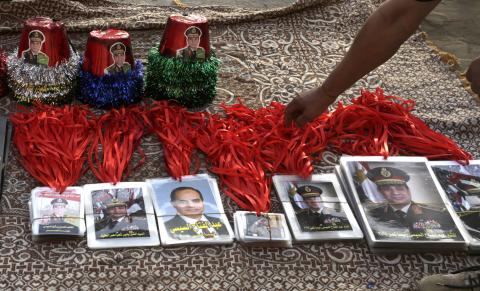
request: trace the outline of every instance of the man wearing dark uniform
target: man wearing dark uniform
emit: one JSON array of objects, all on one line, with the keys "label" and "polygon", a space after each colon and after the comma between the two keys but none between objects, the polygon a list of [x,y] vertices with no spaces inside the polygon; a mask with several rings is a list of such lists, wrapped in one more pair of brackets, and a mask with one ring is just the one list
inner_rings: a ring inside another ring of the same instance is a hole
[{"label": "man wearing dark uniform", "polygon": [[192,26],[185,31],[185,35],[187,40],[187,47],[177,50],[176,56],[185,60],[197,60],[204,61],[206,57],[204,48],[199,46],[202,33],[198,27]]},{"label": "man wearing dark uniform", "polygon": [[131,69],[131,65],[127,62],[125,61],[126,57],[126,47],[123,43],[119,42],[117,42],[111,46],[110,51],[114,61],[115,62],[104,70],[104,74],[126,73],[130,71]]},{"label": "man wearing dark uniform", "polygon": [[66,207],[68,204],[67,200],[63,198],[56,198],[51,201],[52,212],[49,216],[45,216],[42,222],[39,226],[39,234],[78,234],[79,230],[77,226],[73,224],[68,222],[67,220],[73,220],[72,222],[78,222],[81,218],[68,218],[64,215]]},{"label": "man wearing dark uniform", "polygon": [[351,230],[352,229],[347,218],[330,214],[326,210],[323,204],[324,203],[321,197],[323,191],[319,187],[307,185],[298,188],[297,192],[303,199],[308,208],[298,211],[296,215],[302,231],[308,232],[319,231]]},{"label": "man wearing dark uniform", "polygon": [[107,209],[107,217],[106,217],[95,224],[97,238],[118,238],[141,237],[149,237],[149,230],[146,215],[128,215],[127,210],[127,204],[124,202],[114,198],[106,205]]},{"label": "man wearing dark uniform", "polygon": [[376,184],[380,193],[384,196],[387,202],[381,203],[370,209],[369,213],[371,217],[380,222],[387,222],[392,228],[404,228],[408,229],[411,239],[432,239],[461,238],[450,215],[445,208],[437,209],[411,201],[411,193],[407,183],[411,177],[403,171],[399,169],[391,167],[378,167],[370,170],[367,174],[368,178]]},{"label": "man wearing dark uniform", "polygon": [[25,63],[36,65],[48,66],[49,58],[45,53],[41,52],[42,45],[45,40],[43,33],[37,30],[34,30],[29,33],[29,49],[25,50],[22,54],[24,62]]}]

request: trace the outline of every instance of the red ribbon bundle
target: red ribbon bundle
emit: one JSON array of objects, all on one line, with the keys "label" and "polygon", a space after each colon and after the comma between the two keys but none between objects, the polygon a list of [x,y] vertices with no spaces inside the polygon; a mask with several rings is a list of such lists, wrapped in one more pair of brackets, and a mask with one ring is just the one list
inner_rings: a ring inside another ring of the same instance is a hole
[{"label": "red ribbon bundle", "polygon": [[95,120],[88,108],[83,106],[66,106],[61,108],[44,105],[39,105],[30,112],[20,112],[11,114],[10,119],[15,126],[13,140],[21,156],[20,162],[31,175],[45,185],[61,193],[69,186],[74,185],[84,171],[83,166],[86,158],[84,154],[89,143],[93,139],[92,130]]},{"label": "red ribbon bundle", "polygon": [[360,96],[352,100],[352,105],[344,106],[340,103],[337,109],[333,112],[328,120],[327,127],[329,131],[328,141],[338,152],[353,155],[381,155],[385,157],[397,155],[405,155],[424,156],[430,159],[441,159],[463,161],[467,161],[472,158],[470,154],[461,149],[451,140],[445,136],[432,130],[421,120],[411,114],[415,104],[414,100],[407,100],[394,96],[385,96],[382,89],[378,88],[375,93],[367,91],[362,91]]},{"label": "red ribbon bundle", "polygon": [[[164,145],[165,160],[169,174],[177,179],[190,173],[193,150],[197,147],[206,154],[210,164],[210,171],[218,175],[225,194],[229,196],[242,208],[259,212],[268,212],[270,207],[270,196],[271,180],[268,174],[283,173],[295,174],[305,177],[313,173],[312,157],[321,154],[328,145],[339,152],[354,155],[420,155],[432,159],[469,160],[472,156],[461,149],[450,139],[432,130],[418,118],[412,115],[414,101],[384,95],[380,88],[375,93],[364,91],[347,106],[340,103],[335,112],[323,114],[301,129],[286,126],[283,122],[284,105],[274,102],[269,107],[253,110],[240,103],[232,106],[223,106],[226,117],[204,113],[192,113],[181,107],[164,101],[155,103],[148,112],[141,107],[115,109],[99,117],[94,134],[89,131],[95,122],[87,120],[91,113],[82,106],[58,108],[42,106],[32,113],[16,113],[11,118],[16,126],[14,141],[20,152],[24,166],[34,177],[53,188],[62,189],[74,183],[82,173],[83,154],[88,143],[93,141],[89,151],[89,164],[96,177],[105,182],[119,182],[135,150],[142,156],[137,166],[143,164],[145,156],[139,145],[144,132],[143,120]],[[196,173],[200,163],[196,159],[194,165]],[[99,158],[100,142],[103,159]]]},{"label": "red ribbon bundle", "polygon": [[[142,156],[135,169],[144,163],[145,156],[140,146],[141,139],[144,133],[144,127],[142,122],[143,108],[136,106],[134,107],[125,107],[118,109],[113,109],[103,115],[98,119],[92,144],[89,149],[88,158],[90,168],[98,179],[104,182],[116,183],[120,182],[134,152],[137,151]],[[103,159],[99,156],[101,150]],[[124,178],[128,176],[128,170]],[[99,147],[99,142],[101,145],[101,149]]]},{"label": "red ribbon bundle", "polygon": [[199,112],[190,112],[178,105],[170,104],[166,101],[160,101],[154,103],[153,107],[144,114],[144,120],[150,130],[154,132],[163,145],[165,164],[169,175],[176,179],[181,179],[182,176],[197,173],[200,166],[200,160],[196,157],[193,170],[190,171],[192,153],[196,146],[196,138],[198,129],[204,125],[205,113]]},{"label": "red ribbon bundle", "polygon": [[270,184],[261,166],[255,161],[254,152],[252,149],[252,136],[249,128],[244,126],[239,122],[233,118],[222,119],[219,115],[211,115],[204,129],[203,128],[197,137],[197,147],[206,154],[211,164],[210,171],[218,175],[224,192],[242,208],[245,209],[255,210],[258,212],[268,212],[270,205]]},{"label": "red ribbon bundle", "polygon": [[[241,126],[249,128],[245,132],[244,140],[248,140],[253,152],[253,158],[259,163],[262,168],[271,173],[278,173],[295,174],[305,177],[309,176],[313,171],[313,167],[309,155],[324,149],[326,139],[320,140],[315,133],[312,137],[311,133],[318,132],[323,133],[323,124],[320,124],[323,119],[319,119],[315,122],[307,125],[305,128],[301,129],[294,127],[286,127],[283,121],[284,117],[284,110],[285,106],[276,102],[272,102],[270,106],[256,110],[247,107],[240,103],[229,107],[223,106],[227,116],[235,119]],[[311,146],[313,141],[316,146]]]},{"label": "red ribbon bundle", "polygon": [[4,51],[0,49],[0,97],[3,97],[8,92],[7,81],[7,66],[6,59],[7,57]]}]

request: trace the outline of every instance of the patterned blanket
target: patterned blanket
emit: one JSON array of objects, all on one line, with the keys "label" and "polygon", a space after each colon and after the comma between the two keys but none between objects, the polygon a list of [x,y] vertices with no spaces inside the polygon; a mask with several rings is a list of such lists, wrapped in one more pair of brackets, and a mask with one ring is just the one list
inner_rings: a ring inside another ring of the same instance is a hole
[{"label": "patterned blanket", "polygon": [[[14,148],[6,169],[4,194],[0,206],[0,290],[7,290],[296,290],[415,290],[418,281],[426,274],[443,273],[472,264],[480,264],[480,257],[469,256],[463,253],[419,253],[382,255],[372,253],[364,242],[324,242],[296,245],[290,249],[245,247],[236,243],[230,246],[193,246],[92,250],[87,247],[86,240],[36,244],[32,243],[27,205],[31,189],[40,185],[22,168],[17,159],[18,154]],[[211,26],[211,43],[222,61],[217,98],[207,111],[216,112],[221,101],[231,105],[240,96],[248,106],[257,107],[276,101],[286,103],[303,90],[320,84],[350,46],[355,35],[375,6],[372,0],[347,0],[343,1],[319,1],[302,10],[267,19],[254,20],[232,23],[218,21]],[[414,99],[417,103],[415,113],[432,127],[450,137],[475,156],[479,157],[480,131],[480,108],[475,98],[465,90],[457,76],[426,43],[420,32],[410,38],[392,59],[355,84],[341,99],[347,102],[363,87],[372,90],[379,86],[383,87],[386,93]],[[73,25],[78,11],[79,23],[73,30],[80,31],[95,26],[95,21],[112,16],[109,10],[95,9],[95,1],[28,1],[25,7],[37,3],[53,9],[50,3],[67,3],[66,7],[83,8],[67,15],[68,25]],[[141,181],[147,178],[166,176],[161,146],[154,136],[147,136],[141,144],[147,155],[147,163],[130,177],[130,181]],[[148,49],[161,39],[160,25],[154,29],[146,22],[136,27],[138,18],[132,18],[133,23],[125,24],[126,28],[142,28],[132,31],[133,48],[137,57],[145,60]],[[13,29],[18,29],[16,20],[9,23],[8,18],[31,16],[41,9],[14,15],[18,3],[0,4],[0,23]],[[328,151],[323,154],[323,162],[315,166],[316,172],[331,172],[338,161],[338,154]],[[18,43],[19,33],[3,33],[0,38],[0,46],[12,51]],[[69,34],[77,49],[82,50],[86,44],[87,32],[76,32]],[[16,105],[10,98],[1,98],[0,111],[8,114]],[[222,198],[230,220],[237,207],[228,197]],[[80,179],[79,185],[97,182],[90,172]],[[276,196],[272,193],[272,212],[281,212],[281,207]],[[169,8],[158,8],[165,16],[172,12]],[[143,9],[133,7],[132,15]],[[9,5],[14,8],[9,12],[4,9]]]}]

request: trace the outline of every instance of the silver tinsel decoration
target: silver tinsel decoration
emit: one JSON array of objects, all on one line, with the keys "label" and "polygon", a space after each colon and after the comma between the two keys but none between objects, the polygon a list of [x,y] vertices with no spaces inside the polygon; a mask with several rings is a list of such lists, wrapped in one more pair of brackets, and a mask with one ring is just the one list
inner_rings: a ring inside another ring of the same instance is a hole
[{"label": "silver tinsel decoration", "polygon": [[20,58],[18,58],[16,53],[11,53],[7,59],[9,85],[13,92],[16,100],[26,103],[33,103],[37,101],[43,103],[56,105],[68,102],[71,98],[79,70],[80,58],[78,54],[71,51],[70,57],[68,61],[54,67],[38,66],[26,63]]}]

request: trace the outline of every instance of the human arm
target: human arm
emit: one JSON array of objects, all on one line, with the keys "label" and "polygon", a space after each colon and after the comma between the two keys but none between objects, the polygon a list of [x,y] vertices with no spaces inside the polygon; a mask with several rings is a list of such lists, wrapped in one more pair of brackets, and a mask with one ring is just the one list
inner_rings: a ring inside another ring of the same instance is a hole
[{"label": "human arm", "polygon": [[423,2],[412,0],[387,0],[370,16],[355,38],[351,47],[343,59],[330,74],[321,86],[303,93],[292,100],[287,106],[285,113],[285,119],[286,125],[294,122],[301,127],[325,111],[329,105],[334,102],[336,98],[361,78],[392,57],[403,43],[415,32],[421,22],[441,0]]},{"label": "human arm", "polygon": [[480,95],[480,56],[473,60],[468,69],[466,75],[467,80],[470,82],[471,88],[476,94]]}]

